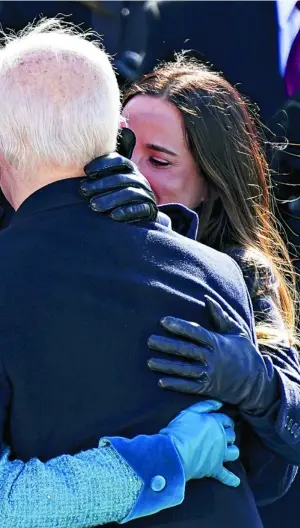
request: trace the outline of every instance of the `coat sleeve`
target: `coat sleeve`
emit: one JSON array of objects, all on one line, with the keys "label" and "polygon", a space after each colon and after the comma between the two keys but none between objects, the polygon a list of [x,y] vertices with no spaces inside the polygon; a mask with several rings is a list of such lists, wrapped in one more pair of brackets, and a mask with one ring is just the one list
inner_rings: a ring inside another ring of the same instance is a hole
[{"label": "coat sleeve", "polygon": [[163,509],[180,504],[184,499],[185,479],[179,456],[172,443],[165,435],[139,436],[131,440],[119,438],[112,438],[107,441],[100,441],[99,447],[72,456],[64,455],[43,463],[37,459],[33,459],[26,463],[18,460],[10,461],[8,448],[3,449],[0,459],[0,528],[52,528],[57,525],[66,528],[84,528],[116,522],[121,523],[158,512]]},{"label": "coat sleeve", "polygon": [[242,428],[241,445],[240,456],[247,475],[247,480],[253,493],[256,502],[258,506],[265,506],[274,502],[286,494],[293,482],[297,474],[297,466],[290,464],[283,458],[275,454],[261,442],[260,437],[255,433],[250,424],[244,421]]},{"label": "coat sleeve", "polygon": [[246,468],[249,481],[259,504],[268,504],[286,493],[298,472],[296,466],[300,465],[300,370],[297,350],[289,346],[282,318],[278,306],[278,288],[276,280],[271,268],[268,264],[253,254],[249,260],[241,251],[231,251],[230,256],[236,260],[241,269],[250,294],[254,310],[255,322],[273,326],[278,333],[278,342],[271,345],[260,346],[260,351],[263,356],[267,354],[271,358],[277,376],[279,389],[279,398],[263,416],[258,416],[243,412],[243,417],[246,423],[243,443],[246,447],[242,455],[244,464]]}]

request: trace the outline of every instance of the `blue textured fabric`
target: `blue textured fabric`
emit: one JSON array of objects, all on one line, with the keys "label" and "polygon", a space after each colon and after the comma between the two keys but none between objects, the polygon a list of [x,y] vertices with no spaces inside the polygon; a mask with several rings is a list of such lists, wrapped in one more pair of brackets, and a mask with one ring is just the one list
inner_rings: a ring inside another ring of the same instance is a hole
[{"label": "blue textured fabric", "polygon": [[[159,434],[149,437],[139,436],[132,440],[111,438],[109,442],[104,439],[100,441],[99,448],[89,450],[73,456],[64,455],[44,463],[35,458],[26,463],[19,460],[9,461],[9,451],[6,447],[0,458],[0,528],[52,528],[56,526],[60,528],[90,527],[115,522],[124,522],[146,515],[150,515],[162,509],[180,504],[184,498],[185,484],[183,469],[176,450],[170,440],[165,436]],[[157,473],[164,476],[167,486],[158,493],[153,491],[150,483]]]},{"label": "blue textured fabric", "polygon": [[[11,462],[8,458],[9,452],[6,448],[0,459],[0,528],[82,528],[105,524],[111,522],[119,522],[127,515],[140,495],[143,482],[112,447],[108,446],[80,453],[74,456],[65,455],[44,463],[35,458],[27,463],[17,460]],[[143,501],[143,492],[139,500]]]}]

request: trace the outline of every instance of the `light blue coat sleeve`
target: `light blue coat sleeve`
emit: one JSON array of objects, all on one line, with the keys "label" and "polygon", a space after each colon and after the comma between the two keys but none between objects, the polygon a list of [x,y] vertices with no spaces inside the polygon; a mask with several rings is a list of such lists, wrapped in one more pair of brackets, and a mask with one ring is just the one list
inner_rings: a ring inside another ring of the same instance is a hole
[{"label": "light blue coat sleeve", "polygon": [[33,459],[26,463],[18,460],[9,461],[9,450],[5,449],[0,456],[0,528],[85,528],[113,522],[122,523],[181,503],[184,496],[185,483],[182,466],[176,451],[171,441],[162,435],[139,436],[131,440],[117,438],[115,447],[113,438],[108,441],[101,441],[98,448],[92,449],[73,456],[64,455],[43,463],[37,459]]}]

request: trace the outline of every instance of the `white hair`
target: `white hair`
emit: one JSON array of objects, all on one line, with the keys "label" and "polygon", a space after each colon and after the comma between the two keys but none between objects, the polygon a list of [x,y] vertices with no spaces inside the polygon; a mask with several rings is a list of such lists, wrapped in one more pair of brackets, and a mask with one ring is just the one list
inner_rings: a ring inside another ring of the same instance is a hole
[{"label": "white hair", "polygon": [[5,160],[18,169],[27,171],[34,167],[43,165],[56,166],[83,166],[96,157],[106,154],[115,150],[120,117],[120,95],[115,74],[108,56],[96,43],[88,41],[85,35],[72,26],[55,19],[51,19],[27,28],[20,35],[5,36],[5,44],[0,51],[0,149]]}]

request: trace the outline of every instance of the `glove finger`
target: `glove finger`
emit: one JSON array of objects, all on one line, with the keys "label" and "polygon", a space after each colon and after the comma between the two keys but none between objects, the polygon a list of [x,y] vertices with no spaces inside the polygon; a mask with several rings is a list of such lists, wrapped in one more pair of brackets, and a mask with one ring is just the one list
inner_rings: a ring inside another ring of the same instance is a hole
[{"label": "glove finger", "polygon": [[244,331],[223,309],[220,304],[210,297],[205,295],[206,304],[213,322],[214,326],[216,332],[226,334],[231,333],[238,334]]},{"label": "glove finger", "polygon": [[151,358],[147,363],[150,369],[156,372],[160,372],[166,374],[178,376],[185,378],[196,379],[201,379],[202,382],[204,374],[208,380],[207,375],[205,371],[205,367],[192,363],[177,361],[175,359],[171,360],[158,358]]},{"label": "glove finger", "polygon": [[225,427],[225,434],[226,436],[227,444],[234,444],[234,443],[236,439],[236,435],[234,430],[233,427]]},{"label": "glove finger", "polygon": [[142,203],[140,204],[128,205],[124,207],[120,207],[113,210],[110,215],[113,220],[124,222],[131,222],[144,220],[151,221],[157,220],[156,219],[158,212],[157,207],[150,203]]},{"label": "glove finger", "polygon": [[[168,424],[167,428],[161,429],[160,433],[168,434],[168,428],[170,425],[178,422],[182,428],[182,418],[186,419],[188,414],[193,413],[194,415],[198,415],[210,413],[218,411],[222,407],[222,403],[216,400],[204,400],[193,405],[183,410]],[[201,422],[199,422],[199,426],[201,426]]]},{"label": "glove finger", "polygon": [[118,207],[123,206],[137,202],[143,202],[147,203],[153,201],[155,204],[155,200],[145,191],[141,189],[133,188],[129,187],[104,195],[94,196],[90,201],[90,205],[93,210],[101,213],[109,211]]},{"label": "glove finger", "polygon": [[238,487],[240,483],[240,479],[235,475],[223,467],[221,471],[215,478],[225,485],[232,487]]},{"label": "glove finger", "polygon": [[94,179],[85,179],[81,180],[80,184],[80,188],[81,192],[85,197],[89,197],[98,194],[103,194],[108,193],[114,190],[119,190],[123,188],[134,187],[143,189],[147,191],[152,194],[152,191],[150,185],[146,179],[140,174],[135,174],[131,173],[127,174],[117,173],[104,177],[103,178],[99,172],[98,178]]},{"label": "glove finger", "polygon": [[151,335],[148,340],[148,346],[150,349],[157,350],[166,354],[170,354],[183,357],[194,360],[199,361],[204,365],[208,365],[210,357],[210,353],[209,349],[198,346],[192,343],[175,338],[171,338],[163,336],[155,335]]},{"label": "glove finger", "polygon": [[234,429],[234,421],[226,414],[216,414],[214,417],[216,421],[217,421],[219,426],[222,430],[224,434],[225,438],[226,436],[226,429],[227,427],[231,427],[231,429]]},{"label": "glove finger", "polygon": [[226,428],[230,428],[234,429],[234,422],[230,417],[225,414],[219,414],[215,416],[215,418],[221,426],[223,426],[224,430]]},{"label": "glove finger", "polygon": [[214,343],[212,333],[202,327],[196,323],[169,316],[162,318],[161,323],[165,330],[177,335],[182,336],[196,342],[212,348]]},{"label": "glove finger", "polygon": [[138,172],[136,165],[131,161],[125,157],[115,152],[108,155],[102,156],[97,158],[93,160],[84,167],[84,172],[88,178],[95,178],[100,176],[98,175],[105,176],[114,173],[118,170],[120,172],[127,171],[134,172]]},{"label": "glove finger", "polygon": [[233,445],[232,446],[228,446],[225,454],[224,461],[225,462],[231,462],[236,461],[239,457],[239,450],[237,446]]},{"label": "glove finger", "polygon": [[160,387],[166,390],[171,390],[177,392],[188,394],[197,395],[202,395],[214,397],[216,396],[214,394],[210,394],[207,387],[207,383],[199,380],[195,381],[189,380],[185,380],[178,378],[169,377],[165,377],[160,379],[158,383]]}]

